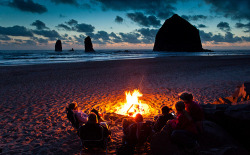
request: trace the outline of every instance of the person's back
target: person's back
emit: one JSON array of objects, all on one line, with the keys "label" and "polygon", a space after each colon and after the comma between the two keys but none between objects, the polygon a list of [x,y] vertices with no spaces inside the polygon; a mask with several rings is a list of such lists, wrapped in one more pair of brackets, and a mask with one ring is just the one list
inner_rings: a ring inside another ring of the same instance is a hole
[{"label": "person's back", "polygon": [[159,132],[166,124],[168,120],[174,119],[173,115],[168,112],[171,110],[171,109],[166,106],[165,105],[162,109],[162,113],[163,115],[158,117],[157,121],[155,123],[153,128],[155,132]]},{"label": "person's back", "polygon": [[84,140],[98,140],[102,139],[103,135],[102,132],[102,128],[99,124],[87,123],[81,127],[80,128],[80,138]]},{"label": "person's back", "polygon": [[197,134],[197,130],[195,125],[193,121],[186,116],[186,114],[183,114],[186,112],[180,112],[177,116],[176,122],[176,126],[175,126],[174,130],[185,130],[190,132],[194,134]]},{"label": "person's back", "polygon": [[107,139],[110,134],[110,131],[105,127],[104,127],[97,123],[97,119],[95,114],[90,114],[88,118],[88,122],[84,125],[80,127],[79,131],[79,135],[81,139],[85,146],[85,147],[100,146],[104,145],[104,140]]},{"label": "person's back", "polygon": [[128,134],[126,138],[127,142],[132,145],[141,144],[142,144],[147,141],[147,139],[152,133],[152,129],[150,125],[146,123],[143,122],[143,118],[141,114],[137,114],[135,118],[136,123],[131,124],[128,128]]},{"label": "person's back", "polygon": [[201,121],[204,119],[203,111],[202,110],[200,106],[195,102],[193,101],[187,104],[186,105],[186,110],[190,115],[194,121],[194,122]]}]

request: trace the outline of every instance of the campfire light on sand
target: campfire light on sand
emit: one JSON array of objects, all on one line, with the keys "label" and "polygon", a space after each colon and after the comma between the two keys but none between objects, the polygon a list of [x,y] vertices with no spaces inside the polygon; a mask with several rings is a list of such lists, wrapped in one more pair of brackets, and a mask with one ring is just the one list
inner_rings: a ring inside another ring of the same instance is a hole
[{"label": "campfire light on sand", "polygon": [[147,104],[141,103],[141,100],[140,102],[139,97],[142,97],[142,94],[138,91],[140,90],[134,90],[134,91],[132,94],[129,90],[129,92],[125,92],[126,96],[126,104],[125,102],[122,106],[118,107],[117,111],[116,113],[124,115],[127,115],[135,117],[138,113],[142,114],[142,115],[147,113],[149,110],[149,108]]}]

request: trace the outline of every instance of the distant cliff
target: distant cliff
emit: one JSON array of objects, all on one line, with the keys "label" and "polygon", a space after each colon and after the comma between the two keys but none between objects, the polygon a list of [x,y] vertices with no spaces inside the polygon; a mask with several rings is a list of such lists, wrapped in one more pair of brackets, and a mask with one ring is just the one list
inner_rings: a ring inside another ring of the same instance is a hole
[{"label": "distant cliff", "polygon": [[57,40],[55,46],[55,51],[62,51],[62,45],[61,40]]},{"label": "distant cliff", "polygon": [[84,41],[85,47],[85,52],[95,52],[93,48],[92,42],[90,37],[88,37],[90,36],[86,37]]},{"label": "distant cliff", "polygon": [[153,51],[190,51],[194,52],[205,51],[210,51],[208,50],[203,50],[200,38],[198,29],[192,25],[187,21],[176,14],[171,17],[171,18],[167,19],[157,33],[154,46]]}]

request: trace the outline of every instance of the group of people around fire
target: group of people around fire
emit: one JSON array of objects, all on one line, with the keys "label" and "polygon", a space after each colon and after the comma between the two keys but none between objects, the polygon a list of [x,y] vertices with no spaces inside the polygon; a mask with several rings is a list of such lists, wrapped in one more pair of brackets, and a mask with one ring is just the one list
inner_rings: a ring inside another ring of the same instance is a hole
[{"label": "group of people around fire", "polygon": [[[129,146],[133,150],[135,146],[145,143],[154,134],[158,132],[164,132],[170,137],[171,141],[186,150],[194,150],[198,147],[197,138],[199,134],[202,130],[202,121],[204,118],[203,112],[199,104],[193,101],[193,94],[185,92],[179,96],[179,101],[175,103],[176,114],[171,113],[172,109],[167,106],[161,107],[162,115],[158,116],[155,116],[154,121],[144,121],[142,115],[138,114],[132,119],[123,119],[122,123],[124,136],[122,141],[124,146]],[[102,132],[104,139],[110,140],[111,132],[107,124],[96,109],[92,109],[90,114],[88,115],[83,112],[79,110],[76,103],[72,103],[68,106],[67,110],[73,112],[75,118],[75,122],[69,116],[68,118],[72,123],[77,123],[76,128],[78,128],[78,134],[81,139],[88,139],[90,136],[97,135],[99,131],[103,131]],[[103,130],[97,130],[101,128]]]}]

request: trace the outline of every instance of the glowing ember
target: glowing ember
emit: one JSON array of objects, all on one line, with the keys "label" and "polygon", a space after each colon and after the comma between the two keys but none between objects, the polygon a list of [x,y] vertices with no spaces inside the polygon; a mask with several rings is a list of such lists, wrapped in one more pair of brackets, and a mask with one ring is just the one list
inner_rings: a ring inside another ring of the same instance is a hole
[{"label": "glowing ember", "polygon": [[149,108],[147,104],[145,104],[141,103],[141,102],[138,98],[142,96],[142,94],[138,91],[140,90],[133,90],[135,91],[131,94],[130,92],[125,92],[126,96],[126,100],[127,102],[122,105],[122,106],[118,108],[116,113],[124,115],[134,116],[139,113],[141,114],[145,114],[147,113]]}]

